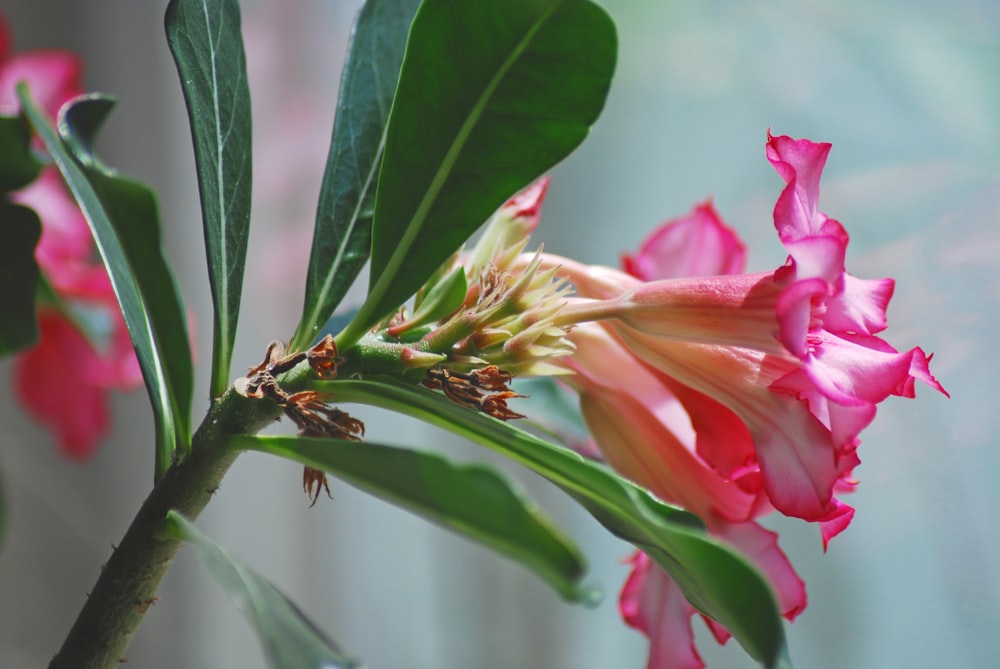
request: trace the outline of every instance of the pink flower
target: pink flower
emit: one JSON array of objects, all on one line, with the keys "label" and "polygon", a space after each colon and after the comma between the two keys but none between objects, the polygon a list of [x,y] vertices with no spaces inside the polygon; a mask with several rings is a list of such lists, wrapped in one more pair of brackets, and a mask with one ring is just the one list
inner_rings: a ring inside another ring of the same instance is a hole
[{"label": "pink flower", "polygon": [[[565,377],[565,382],[579,392],[581,409],[593,437],[607,461],[618,472],[654,492],[658,497],[694,512],[704,520],[711,535],[734,546],[759,566],[774,588],[783,614],[791,621],[807,604],[804,584],[777,545],[777,535],[760,527],[754,519],[771,511],[754,458],[750,432],[736,414],[709,397],[677,382],[637,357],[608,324],[581,323],[569,335],[577,351],[562,363],[575,373]],[[696,613],[674,581],[640,552],[631,559],[633,570],[621,593],[620,605],[624,621],[650,638],[649,669],[696,669],[704,666],[694,645],[690,619]],[[736,234],[722,223],[708,202],[685,217],[665,224],[641,246],[640,252],[624,261],[651,279],[671,276],[676,272],[740,272],[746,252]],[[587,267],[562,259],[563,272],[607,298],[639,284],[634,278],[611,270]],[[730,635],[721,625],[704,618],[717,640],[723,644]],[[703,454],[715,455],[717,466],[711,466]]]},{"label": "pink flower", "polygon": [[[637,254],[623,256],[624,272],[543,254],[540,270],[555,269],[576,288],[577,296],[562,310],[556,324],[568,328],[577,352],[559,362],[574,373],[565,380],[579,393],[582,412],[601,452],[613,468],[669,501],[699,514],[713,536],[738,548],[761,569],[774,588],[783,614],[791,620],[806,606],[804,585],[777,545],[776,537],[754,521],[772,510],[820,523],[823,545],[848,526],[855,511],[836,497],[853,490],[860,431],[874,419],[877,404],[891,395],[913,397],[917,379],[946,394],[927,368],[930,357],[917,347],[902,354],[876,335],[886,328],[885,312],[894,287],[891,279],[861,280],[844,270],[848,237],[841,224],[818,211],[819,180],[830,145],[768,135],[767,157],[786,183],[774,209],[775,227],[790,256],[783,266],[772,272],[742,275],[745,247],[706,202],[686,217],[666,223],[644,242]],[[619,601],[625,621],[651,638],[649,669],[703,667],[691,640],[690,618],[694,612],[671,579],[640,553]],[[706,621],[720,643],[729,636],[717,623]]]},{"label": "pink flower", "polygon": [[[679,383],[719,402],[738,416],[751,433],[754,458],[770,502],[783,513],[821,523],[824,543],[845,528],[854,512],[833,495],[853,489],[852,469],[857,465],[858,434],[874,417],[877,403],[892,395],[913,397],[916,379],[945,392],[928,370],[929,357],[919,347],[900,353],[875,335],[886,327],[885,311],[893,287],[891,279],[872,281],[860,280],[843,271],[848,237],[840,224],[817,211],[819,177],[830,145],[769,135],[768,158],[787,182],[774,210],[775,226],[790,255],[785,265],[770,273],[663,279],[644,283],[624,273],[606,269],[580,271],[570,262],[564,271],[582,297],[598,299],[570,306],[563,320],[616,319],[615,331],[629,349],[642,360]],[[731,453],[698,451],[724,475],[730,475]]]},{"label": "pink flower", "polygon": [[[47,166],[33,183],[11,195],[11,200],[35,210],[42,223],[42,235],[35,253],[40,268],[59,302],[38,305],[39,341],[17,357],[14,367],[14,383],[17,396],[28,412],[55,430],[63,453],[77,459],[92,455],[98,442],[106,433],[108,424],[107,389],[135,387],[141,380],[141,373],[105,267],[98,260],[88,224],[67,192],[56,169]],[[13,89],[18,81],[27,80],[32,95],[53,117],[63,103],[81,93],[79,58],[63,51],[36,51],[9,55],[10,38],[6,24],[0,16],[0,114],[16,114],[19,106]]]}]

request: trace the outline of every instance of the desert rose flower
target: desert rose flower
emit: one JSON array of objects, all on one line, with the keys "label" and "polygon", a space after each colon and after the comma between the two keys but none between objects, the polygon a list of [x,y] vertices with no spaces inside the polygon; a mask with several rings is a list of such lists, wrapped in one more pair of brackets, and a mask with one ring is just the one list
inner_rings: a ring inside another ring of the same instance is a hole
[{"label": "desert rose flower", "polygon": [[[55,299],[41,300],[38,309],[39,340],[33,347],[20,353],[14,363],[14,384],[16,395],[29,413],[55,431],[62,452],[72,458],[91,456],[109,426],[107,389],[135,387],[141,380],[141,373],[104,266],[99,262],[89,228],[54,167],[45,167],[34,182],[11,195],[11,200],[36,211],[42,224],[42,234],[34,255]],[[19,112],[14,88],[19,81],[26,80],[32,95],[50,115],[55,116],[62,104],[81,93],[81,63],[76,55],[63,51],[47,50],[11,54],[8,26],[0,16],[0,113],[13,116]]]},{"label": "desert rose flower", "polygon": [[[597,446],[613,469],[647,488],[666,501],[682,506],[702,517],[710,534],[734,546],[755,563],[771,583],[783,615],[791,621],[806,607],[805,586],[777,544],[777,535],[761,527],[753,520],[773,510],[762,487],[749,430],[736,415],[715,400],[682,385],[637,358],[608,324],[582,323],[569,333],[577,352],[562,361],[573,373],[562,378],[579,393],[581,410]],[[624,621],[650,638],[649,669],[698,669],[704,665],[694,644],[691,621],[697,610],[687,602],[677,584],[645,555],[637,552],[630,561],[633,568],[620,595],[620,608]],[[721,222],[710,203],[704,203],[685,217],[665,223],[644,243],[637,254],[623,258],[623,265],[649,279],[668,278],[679,272],[704,273],[737,272],[742,269],[746,250],[736,234]],[[720,644],[729,639],[729,632],[709,618],[704,620]],[[704,451],[724,463],[725,475],[702,456]],[[614,277],[594,269],[596,274],[610,281]]]},{"label": "desert rose flower", "polygon": [[[891,395],[913,397],[916,380],[947,394],[928,369],[929,357],[919,347],[901,353],[876,335],[886,328],[885,314],[894,286],[892,279],[862,280],[844,271],[848,236],[841,224],[818,211],[819,180],[831,145],[768,135],[767,157],[786,184],[774,209],[774,224],[789,255],[785,264],[772,272],[742,274],[746,251],[736,235],[722,223],[710,202],[653,232],[636,253],[623,256],[624,271],[583,264],[551,254],[521,255],[514,265],[539,271],[552,270],[576,289],[552,322],[566,330],[575,352],[555,362],[573,373],[562,378],[579,393],[581,408],[598,448],[612,467],[665,499],[701,515],[712,535],[737,547],[763,571],[773,585],[783,614],[792,620],[806,605],[803,585],[777,545],[776,536],[753,521],[773,509],[820,524],[823,545],[848,526],[855,511],[837,498],[853,490],[859,434],[874,418],[877,404]],[[669,577],[639,553],[620,602],[625,622],[643,631],[651,640],[650,669],[703,666],[691,642],[690,618],[695,612]],[[709,620],[715,638],[724,641],[729,633]]]},{"label": "desert rose flower", "polygon": [[[713,399],[732,410],[750,430],[755,458],[770,502],[783,513],[821,523],[824,543],[845,528],[854,512],[833,494],[853,489],[852,469],[857,465],[858,434],[875,416],[876,404],[893,394],[912,398],[917,379],[944,393],[928,369],[929,358],[920,347],[901,353],[875,335],[886,327],[885,310],[894,287],[890,279],[866,281],[847,274],[843,265],[848,238],[841,224],[817,211],[819,179],[830,145],[769,135],[766,155],[787,184],[774,209],[775,226],[790,255],[785,265],[770,273],[663,279],[647,282],[610,268],[591,268],[558,258],[549,259],[575,287],[582,300],[567,307],[560,316],[560,324],[610,318],[617,335],[636,356],[679,383]],[[728,465],[703,451],[710,464],[727,473]]]}]

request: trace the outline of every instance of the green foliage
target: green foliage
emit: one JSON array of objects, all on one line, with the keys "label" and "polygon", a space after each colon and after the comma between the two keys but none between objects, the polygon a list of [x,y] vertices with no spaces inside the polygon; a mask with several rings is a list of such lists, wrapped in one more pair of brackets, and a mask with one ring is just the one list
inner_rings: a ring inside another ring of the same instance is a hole
[{"label": "green foliage", "polygon": [[20,117],[8,117],[0,116],[0,193],[7,193],[18,189],[32,182],[38,175],[42,167],[32,154],[30,146],[30,135],[26,121]]},{"label": "green foliage", "polygon": [[[114,105],[114,100],[104,95],[82,96],[67,104],[60,113],[59,132],[66,145],[70,148],[100,200],[127,257],[141,295],[153,330],[155,342],[163,362],[162,368],[172,405],[171,410],[177,425],[177,447],[183,454],[190,449],[190,416],[193,393],[193,369],[185,312],[175,280],[162,252],[159,213],[155,193],[146,185],[120,175],[103,165],[93,152],[93,139]],[[156,454],[157,479],[170,465],[174,444],[159,444],[162,448]]]},{"label": "green foliage", "polygon": [[0,355],[6,355],[33,344],[38,339],[38,330],[35,315],[35,299],[40,273],[34,254],[41,232],[41,222],[33,210],[9,202],[0,193],[0,231],[5,239],[0,248],[0,309]]},{"label": "green foliage", "polygon": [[617,40],[613,22],[602,9],[588,0],[463,0],[425,0],[414,18],[386,132],[385,148],[376,196],[372,236],[371,282],[368,296],[354,321],[336,340],[342,351],[409,298],[466,239],[510,196],[571,152],[584,138],[603,107],[615,65]]},{"label": "green foliage", "polygon": [[336,476],[364,491],[384,499],[481,543],[523,564],[552,586],[566,599],[574,601],[593,601],[593,594],[578,584],[585,571],[585,564],[578,550],[540,513],[539,509],[493,469],[480,465],[458,466],[435,454],[375,444],[300,437],[237,436],[229,441],[232,448],[262,451],[293,460]]},{"label": "green foliage", "polygon": [[283,594],[272,584],[235,558],[175,511],[169,511],[166,520],[166,532],[169,536],[186,541],[195,548],[209,572],[236,606],[252,624],[272,669],[360,669],[360,664],[347,658],[342,651]]},{"label": "green foliage", "polygon": [[177,67],[186,102],[193,137],[208,262],[214,305],[214,345],[210,391],[213,397],[220,395],[229,384],[229,371],[240,305],[249,229],[251,196],[251,112],[244,51],[240,28],[240,12],[237,0],[170,0],[165,19],[167,39]]},{"label": "green foliage", "polygon": [[17,90],[22,109],[59,169],[89,224],[99,251],[107,269],[133,343],[153,408],[157,448],[158,453],[170,450],[178,443],[178,419],[174,412],[178,405],[165,370],[167,360],[150,315],[155,309],[146,302],[137,276],[123,242],[119,237],[98,195],[83,168],[73,156],[41,109],[29,98],[26,86],[20,84]]},{"label": "green foliage", "polygon": [[398,77],[408,30],[420,0],[368,0],[357,16],[341,80],[336,117],[318,205],[311,255],[308,269],[303,317],[290,344],[290,350],[301,350],[318,337],[319,327],[330,317],[370,255],[372,214],[378,172],[382,154],[384,131]]},{"label": "green foliage", "polygon": [[609,531],[643,550],[676,581],[690,602],[702,612],[725,625],[750,655],[771,669],[785,665],[787,655],[782,624],[776,601],[764,577],[744,558],[730,548],[708,537],[700,520],[686,511],[664,504],[642,488],[575,453],[546,442],[512,426],[448,401],[444,396],[388,378],[375,381],[323,381],[312,384],[316,390],[336,395],[340,401],[368,404],[410,415],[465,437],[513,459],[558,485],[592,514]]}]

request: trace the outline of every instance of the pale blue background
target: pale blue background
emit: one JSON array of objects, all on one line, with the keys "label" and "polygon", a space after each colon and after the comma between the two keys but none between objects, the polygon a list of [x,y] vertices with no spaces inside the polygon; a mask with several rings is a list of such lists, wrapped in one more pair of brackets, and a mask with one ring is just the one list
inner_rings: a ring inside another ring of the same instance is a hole
[{"label": "pale blue background", "polygon": [[[823,555],[815,527],[775,518],[786,550],[808,584],[811,605],[789,630],[791,654],[799,667],[984,667],[996,662],[1000,596],[995,556],[1000,548],[994,339],[998,330],[1000,163],[1000,5],[993,0],[899,2],[850,0],[669,2],[605,0],[622,37],[619,71],[605,114],[584,147],[556,170],[539,237],[550,251],[610,264],[657,223],[712,195],[720,212],[751,244],[751,271],[773,268],[785,258],[771,226],[770,210],[782,184],[764,158],[765,130],[833,142],[820,206],[850,230],[849,270],[861,276],[898,278],[887,337],[900,349],[918,345],[936,353],[932,368],[954,397],[948,401],[921,387],[916,401],[890,400],[863,437],[856,521]],[[646,643],[618,621],[613,600],[627,570],[617,562],[629,552],[553,488],[508,466],[585,548],[607,601],[595,611],[564,604],[531,574],[485,551],[333,481],[335,500],[306,511],[295,465],[247,455],[233,470],[198,525],[279,584],[330,633],[374,668],[642,667]],[[147,491],[152,471],[148,405],[141,392],[116,400],[116,433],[94,462],[81,466],[57,459],[46,434],[5,405],[0,467],[8,509],[8,535],[0,549],[0,667],[43,667],[65,634],[98,570]],[[309,233],[348,26],[357,1],[245,2],[256,133],[254,232],[235,368],[256,363],[269,339],[288,336],[299,307]],[[110,162],[160,188],[170,254],[195,317],[201,361],[210,356],[210,325],[192,163],[180,93],[162,35],[162,3],[3,0],[19,46],[67,46],[86,53],[88,87],[120,95],[105,151]],[[252,633],[187,551],[176,564],[129,653],[129,667],[264,667]],[[461,459],[484,459],[483,451],[394,418],[366,412],[370,438],[445,449]],[[753,667],[735,644],[719,650],[696,623],[710,667]]]}]

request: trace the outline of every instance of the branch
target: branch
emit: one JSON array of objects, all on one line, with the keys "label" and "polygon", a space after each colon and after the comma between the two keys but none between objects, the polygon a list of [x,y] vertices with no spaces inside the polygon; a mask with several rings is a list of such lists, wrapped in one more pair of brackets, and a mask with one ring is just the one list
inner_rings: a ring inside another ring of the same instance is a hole
[{"label": "branch", "polygon": [[239,453],[225,446],[229,437],[236,434],[253,434],[278,417],[278,407],[269,400],[248,400],[231,389],[215,402],[193,438],[191,456],[172,465],[145,501],[121,542],[105,566],[95,586],[60,650],[50,663],[50,669],[109,669],[117,667],[182,542],[164,537],[161,532],[167,512],[173,508],[193,521],[205,507]]}]

